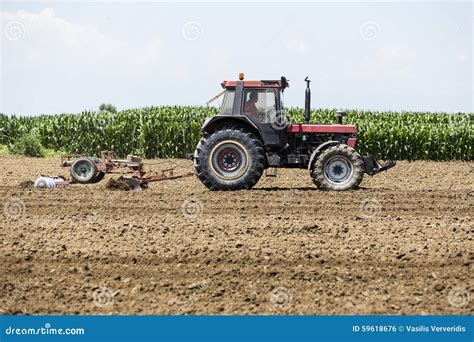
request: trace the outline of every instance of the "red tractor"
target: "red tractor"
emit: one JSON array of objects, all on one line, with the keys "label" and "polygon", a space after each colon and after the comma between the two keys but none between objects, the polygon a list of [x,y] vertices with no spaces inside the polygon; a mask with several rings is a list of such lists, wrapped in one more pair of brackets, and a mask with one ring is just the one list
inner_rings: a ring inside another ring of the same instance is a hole
[{"label": "red tractor", "polygon": [[371,155],[363,157],[356,151],[357,133],[356,126],[342,123],[342,119],[347,113],[340,111],[336,112],[338,124],[326,125],[310,124],[310,80],[306,79],[307,84],[305,98],[305,123],[289,124],[284,114],[283,101],[283,92],[290,85],[284,76],[279,80],[246,81],[241,73],[238,81],[224,81],[222,85],[224,98],[218,115],[206,119],[202,127],[203,137],[196,147],[194,158],[195,172],[204,185],[212,190],[229,190],[250,189],[258,182],[266,168],[307,168],[313,181],[319,189],[340,191],[356,188],[362,180],[364,173],[372,175],[396,166],[394,161],[388,161],[382,165]]}]

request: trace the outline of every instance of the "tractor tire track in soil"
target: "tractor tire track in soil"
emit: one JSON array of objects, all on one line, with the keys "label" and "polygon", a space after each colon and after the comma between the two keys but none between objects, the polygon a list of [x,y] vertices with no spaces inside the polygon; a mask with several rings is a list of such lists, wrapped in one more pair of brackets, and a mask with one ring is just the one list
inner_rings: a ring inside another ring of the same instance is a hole
[{"label": "tractor tire track in soil", "polygon": [[320,191],[315,188],[306,170],[280,170],[277,178],[262,178],[252,191],[210,192],[194,177],[151,183],[149,189],[139,192],[112,191],[105,188],[106,180],[119,175],[107,175],[101,183],[90,185],[73,185],[67,189],[23,189],[18,186],[22,181],[33,180],[41,174],[67,174],[68,170],[59,167],[57,159],[45,158],[2,157],[0,193],[4,204],[1,227],[0,276],[1,283],[0,309],[3,314],[430,314],[473,314],[473,238],[474,168],[472,162],[400,162],[394,169],[373,177],[365,176],[360,189],[341,193]]}]

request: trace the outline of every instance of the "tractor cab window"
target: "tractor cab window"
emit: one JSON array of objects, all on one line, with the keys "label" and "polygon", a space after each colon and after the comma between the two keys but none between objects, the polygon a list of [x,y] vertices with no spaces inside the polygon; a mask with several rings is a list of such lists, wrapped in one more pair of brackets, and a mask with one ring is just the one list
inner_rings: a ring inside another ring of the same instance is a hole
[{"label": "tractor cab window", "polygon": [[227,90],[224,96],[220,111],[220,114],[232,114],[233,105],[235,92],[234,90]]},{"label": "tractor cab window", "polygon": [[244,112],[249,114],[261,122],[266,123],[270,123],[276,112],[276,92],[272,89],[245,89],[244,104]]}]

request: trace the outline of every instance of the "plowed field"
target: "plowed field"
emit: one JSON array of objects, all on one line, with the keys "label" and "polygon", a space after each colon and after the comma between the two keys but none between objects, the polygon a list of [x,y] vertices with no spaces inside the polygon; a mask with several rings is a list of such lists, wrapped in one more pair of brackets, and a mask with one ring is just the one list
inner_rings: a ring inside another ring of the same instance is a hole
[{"label": "plowed field", "polygon": [[[472,270],[474,259],[473,244],[474,162],[399,162],[395,168],[374,177],[365,176],[360,189],[341,193],[318,191],[312,183],[306,170],[280,170],[277,178],[263,177],[253,190],[232,192],[210,192],[194,177],[154,183],[142,192],[112,191],[105,187],[110,174],[100,183],[92,185],[72,185],[67,189],[36,189],[19,187],[20,182],[34,179],[41,174],[68,174],[54,158],[37,159],[3,156],[0,160],[0,193],[3,203],[0,237],[0,308],[4,314],[351,314],[473,314],[474,310]],[[157,170],[166,166],[154,164],[150,168]]]}]

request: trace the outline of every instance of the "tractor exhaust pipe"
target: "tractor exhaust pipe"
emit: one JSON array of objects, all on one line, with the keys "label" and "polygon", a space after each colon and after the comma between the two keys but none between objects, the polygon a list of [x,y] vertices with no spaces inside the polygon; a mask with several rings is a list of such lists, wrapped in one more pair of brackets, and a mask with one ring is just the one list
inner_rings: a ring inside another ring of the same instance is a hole
[{"label": "tractor exhaust pipe", "polygon": [[346,112],[341,110],[337,110],[339,111],[336,111],[335,115],[337,119],[337,123],[340,124],[344,123],[343,122],[343,117],[346,116]]},{"label": "tractor exhaust pipe", "polygon": [[308,84],[307,85],[305,92],[305,113],[304,118],[305,116],[305,122],[308,124],[310,121],[310,104],[311,100],[310,81],[307,76],[304,81]]}]

